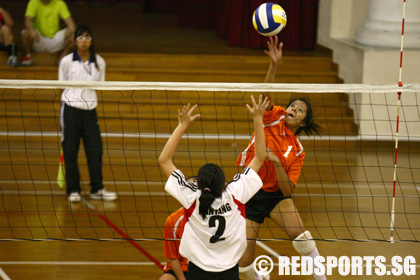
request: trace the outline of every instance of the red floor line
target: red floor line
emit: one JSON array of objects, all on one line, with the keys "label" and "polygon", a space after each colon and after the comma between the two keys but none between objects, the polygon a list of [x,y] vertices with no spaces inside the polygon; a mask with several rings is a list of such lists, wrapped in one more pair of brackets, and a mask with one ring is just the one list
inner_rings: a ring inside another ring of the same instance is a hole
[{"label": "red floor line", "polygon": [[111,221],[108,219],[102,214],[97,213],[98,217],[100,218],[106,223],[110,226],[119,234],[124,238],[132,245],[142,253],[153,262],[162,270],[163,270],[164,266],[155,258],[137,243],[133,241],[131,237],[123,231]]},{"label": "red floor line", "polygon": [[[155,264],[159,269],[163,270],[164,266],[155,258],[153,256],[137,243],[133,241],[131,237],[123,231],[116,225],[102,214],[98,213],[98,210],[91,205],[87,205],[94,213],[73,213],[75,212],[69,213],[65,212],[59,214],[62,214],[67,215],[65,214],[81,216],[96,215],[111,227],[120,235],[133,246],[143,254],[150,260],[155,263]],[[0,215],[6,215],[10,216],[15,215],[27,215],[34,214],[36,213],[37,215],[51,213],[49,212],[42,213],[38,212],[17,212],[11,213],[6,212],[2,211],[4,212],[0,212]],[[53,214],[57,214],[57,211],[56,213]]]}]

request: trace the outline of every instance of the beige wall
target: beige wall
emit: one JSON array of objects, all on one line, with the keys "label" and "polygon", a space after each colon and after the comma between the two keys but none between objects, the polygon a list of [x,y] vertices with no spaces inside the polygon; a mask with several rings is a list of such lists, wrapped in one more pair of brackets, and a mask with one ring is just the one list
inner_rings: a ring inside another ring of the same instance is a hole
[{"label": "beige wall", "polygon": [[368,14],[369,2],[368,0],[320,0],[319,11],[318,34],[317,43],[321,45],[332,49],[333,39],[353,39],[356,32],[363,23]]},{"label": "beige wall", "polygon": [[[320,0],[317,44],[330,48],[333,52],[333,60],[338,66],[339,76],[345,83],[354,84],[362,83],[369,84],[397,84],[399,80],[400,48],[385,48],[362,45],[355,41],[355,35],[369,14],[369,0]],[[395,135],[395,128],[397,94],[357,94],[350,94],[350,103],[355,115],[355,120],[359,126],[361,135],[371,135],[388,136]],[[414,94],[404,94],[400,116],[400,136],[420,137],[420,118],[418,113],[420,109],[420,93]],[[417,49],[404,49],[402,79],[403,84],[420,84],[420,47]]]}]

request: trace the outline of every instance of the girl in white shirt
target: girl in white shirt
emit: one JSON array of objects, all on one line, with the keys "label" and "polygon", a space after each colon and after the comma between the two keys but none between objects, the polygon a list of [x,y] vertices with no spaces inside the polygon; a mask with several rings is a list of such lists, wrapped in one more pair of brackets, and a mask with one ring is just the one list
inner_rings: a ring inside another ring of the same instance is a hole
[{"label": "girl in white shirt", "polygon": [[[91,182],[91,198],[96,199],[110,201],[114,200],[118,197],[116,193],[105,190],[102,180],[102,153],[103,155],[102,143],[96,110],[97,104],[97,96],[95,90],[76,88],[68,88],[63,91],[61,99],[62,103],[60,115],[60,121],[62,129],[62,142],[66,175],[66,183],[68,198],[70,202],[79,202],[81,198],[80,176],[77,164],[78,155],[80,144],[80,139],[82,138],[86,154]],[[58,75],[60,81],[104,81],[106,64],[103,58],[95,53],[93,45],[93,36],[90,28],[85,25],[81,25],[75,30],[74,37],[77,49],[76,51],[64,57],[60,62]]]},{"label": "girl in white shirt", "polygon": [[222,169],[217,165],[208,163],[200,168],[197,177],[197,185],[187,182],[183,174],[173,163],[173,156],[184,132],[191,123],[201,115],[192,115],[196,105],[191,108],[189,104],[178,111],[179,124],[167,142],[159,158],[160,167],[169,178],[166,184],[165,189],[180,202],[185,209],[185,214],[187,219],[180,245],[180,253],[189,260],[188,273],[187,279],[211,280],[216,279],[239,279],[238,261],[245,250],[247,244],[246,237],[245,204],[262,186],[262,181],[257,174],[266,156],[262,117],[269,104],[268,98],[263,101],[261,95],[258,104],[252,98],[252,108],[247,105],[249,113],[253,116],[255,132],[255,141],[256,149],[254,158],[241,174],[237,174],[230,183],[226,184],[225,177]]}]

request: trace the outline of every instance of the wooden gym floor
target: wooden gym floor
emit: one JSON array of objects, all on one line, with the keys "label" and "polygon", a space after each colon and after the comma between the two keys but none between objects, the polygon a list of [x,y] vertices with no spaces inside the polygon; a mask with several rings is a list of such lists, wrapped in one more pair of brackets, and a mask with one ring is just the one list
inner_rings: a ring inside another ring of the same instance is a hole
[{"label": "wooden gym floor", "polygon": [[[63,279],[158,279],[161,273],[159,267],[152,261],[165,262],[163,251],[163,226],[167,215],[181,206],[163,192],[163,177],[157,165],[157,157],[166,139],[133,139],[113,137],[104,137],[104,181],[106,188],[120,193],[116,202],[93,201],[89,199],[89,182],[84,151],[80,151],[80,165],[85,201],[78,204],[69,204],[63,190],[55,184],[59,151],[59,138],[53,133],[42,135],[19,135],[20,131],[9,131],[8,135],[1,134],[0,160],[1,166],[0,233],[1,241],[0,266],[9,279]],[[381,142],[363,143],[332,141],[325,142],[301,139],[307,154],[304,168],[295,195],[295,202],[307,229],[311,231],[323,256],[385,256],[388,260],[395,255],[420,257],[420,214],[418,194],[415,184],[419,179],[420,154],[418,147],[411,147],[401,143],[399,158],[399,183],[397,188],[395,240],[414,240],[389,244],[390,203],[393,163],[392,143]],[[231,163],[247,143],[246,139],[224,139],[214,140],[193,139],[182,142],[178,150],[187,152],[176,153],[175,162],[186,174],[193,173],[206,160],[220,163],[229,178],[238,171]],[[292,256],[296,254],[284,231],[269,221],[261,226],[260,239],[277,239],[263,242],[271,251],[258,247],[256,256],[277,254]],[[272,279],[312,279],[311,276],[291,277],[281,277],[272,272]],[[331,279],[342,279],[335,270]],[[131,243],[120,239],[131,238],[139,240]],[[374,276],[364,276],[363,279],[381,279]],[[346,279],[361,279],[357,276],[347,276]],[[147,258],[143,249],[153,257]],[[368,242],[345,241],[354,239]]]}]

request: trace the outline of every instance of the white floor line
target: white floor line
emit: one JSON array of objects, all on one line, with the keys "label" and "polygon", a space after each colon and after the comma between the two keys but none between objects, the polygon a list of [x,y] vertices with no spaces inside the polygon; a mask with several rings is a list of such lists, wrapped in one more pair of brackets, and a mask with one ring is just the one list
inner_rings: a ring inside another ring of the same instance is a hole
[{"label": "white floor line", "polygon": [[[64,262],[50,261],[17,261],[13,262],[9,261],[11,262],[0,262],[1,265],[79,265],[104,265],[109,266],[107,265],[120,266],[152,266],[156,265],[155,263],[151,262],[70,262],[62,261]],[[167,263],[162,262],[163,266]],[[0,267],[0,276],[2,271]],[[11,278],[6,278],[9,279]]]},{"label": "white floor line", "polygon": [[281,256],[280,254],[279,254],[267,245],[260,241],[256,241],[256,245],[260,247],[264,250],[266,251],[273,256],[277,258]]},{"label": "white floor line", "polygon": [[[313,193],[308,194],[295,194],[294,197],[310,197],[312,198],[317,197],[334,198],[332,197],[341,198],[388,198],[392,197],[392,194],[386,195],[379,195],[345,194],[333,194]],[[8,190],[0,191],[0,195],[15,195],[13,196],[22,195],[31,195],[48,196],[46,195],[55,196],[66,196],[65,191],[34,191],[30,190],[26,191]],[[163,196],[170,197],[169,193],[157,191],[143,192],[119,191],[118,195],[122,197],[127,197],[134,196],[138,197],[142,196],[151,197],[156,197]],[[395,197],[398,199],[418,199],[418,196],[408,195]],[[88,192],[85,193],[88,194]]]},{"label": "white floor line", "polygon": [[0,267],[0,277],[1,275],[2,279],[7,280],[11,280],[10,276],[9,278],[8,276]]},{"label": "white floor line", "polygon": [[[367,135],[348,136],[346,135],[338,135],[334,136],[304,136],[298,137],[302,140],[341,141],[395,141],[395,136]],[[101,133],[101,136],[107,138],[135,138],[158,139],[165,139],[169,138],[171,134],[167,133]],[[209,139],[232,140],[249,140],[252,135],[242,134],[233,135],[231,134],[187,134],[183,136],[183,138],[194,139]],[[59,137],[61,132],[48,132],[26,131],[0,131],[0,137],[14,136],[23,137]],[[414,136],[399,136],[399,141],[405,141],[416,142],[420,141],[420,137]]]}]

